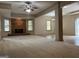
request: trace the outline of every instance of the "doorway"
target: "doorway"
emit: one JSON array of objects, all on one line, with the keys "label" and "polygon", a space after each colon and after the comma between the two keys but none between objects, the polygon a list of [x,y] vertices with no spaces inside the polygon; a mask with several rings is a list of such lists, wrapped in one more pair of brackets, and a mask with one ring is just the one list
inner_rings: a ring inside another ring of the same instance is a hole
[{"label": "doorway", "polygon": [[76,17],[75,26],[75,36],[79,36],[79,16],[77,19]]}]

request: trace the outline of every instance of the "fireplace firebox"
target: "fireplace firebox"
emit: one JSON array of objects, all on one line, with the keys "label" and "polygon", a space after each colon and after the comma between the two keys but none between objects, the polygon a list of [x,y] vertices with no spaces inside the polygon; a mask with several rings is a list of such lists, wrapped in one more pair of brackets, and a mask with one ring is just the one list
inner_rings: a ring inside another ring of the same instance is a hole
[{"label": "fireplace firebox", "polygon": [[23,33],[23,29],[15,29],[15,33]]}]

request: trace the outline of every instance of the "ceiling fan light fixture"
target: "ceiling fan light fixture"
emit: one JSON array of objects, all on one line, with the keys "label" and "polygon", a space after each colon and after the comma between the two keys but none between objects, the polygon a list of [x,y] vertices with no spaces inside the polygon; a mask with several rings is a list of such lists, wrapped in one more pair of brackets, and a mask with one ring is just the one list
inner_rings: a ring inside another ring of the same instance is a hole
[{"label": "ceiling fan light fixture", "polygon": [[25,3],[25,7],[24,11],[27,11],[25,12],[30,13],[36,9],[39,9],[35,6],[31,4],[33,3],[28,1],[26,2]]},{"label": "ceiling fan light fixture", "polygon": [[30,13],[31,11],[31,9],[26,9],[26,12]]}]

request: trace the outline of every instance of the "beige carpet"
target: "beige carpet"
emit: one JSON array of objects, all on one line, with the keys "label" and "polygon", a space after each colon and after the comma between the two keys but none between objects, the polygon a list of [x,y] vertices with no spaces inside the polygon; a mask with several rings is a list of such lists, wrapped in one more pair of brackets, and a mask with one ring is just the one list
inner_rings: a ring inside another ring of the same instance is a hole
[{"label": "beige carpet", "polygon": [[[29,36],[31,35],[27,36],[15,36],[3,38],[5,39],[1,42],[5,43],[1,45],[0,47],[3,45],[4,47],[4,52],[5,54],[3,55],[10,57],[20,57],[18,58],[23,57],[31,57],[29,58],[33,57],[37,58],[36,57],[42,58],[43,56],[44,58],[49,57],[49,58],[52,57],[58,57],[56,58],[60,57],[64,57],[62,58],[67,57],[79,57],[79,47],[72,44],[70,44],[66,42],[64,42],[54,41],[54,39],[50,39],[50,37],[35,36],[31,36],[33,35]],[[1,50],[0,52],[2,53]]]}]

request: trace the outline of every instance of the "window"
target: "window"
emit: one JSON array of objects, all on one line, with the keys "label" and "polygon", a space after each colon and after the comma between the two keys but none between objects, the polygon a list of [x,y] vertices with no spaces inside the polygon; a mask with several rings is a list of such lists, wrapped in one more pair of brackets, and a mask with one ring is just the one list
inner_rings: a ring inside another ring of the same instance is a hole
[{"label": "window", "polygon": [[47,28],[46,26],[47,30],[51,30],[51,21],[49,20],[47,20]]},{"label": "window", "polygon": [[28,20],[28,31],[33,31],[33,24],[32,20]]},{"label": "window", "polygon": [[4,31],[9,31],[9,20],[8,19],[4,19]]}]

